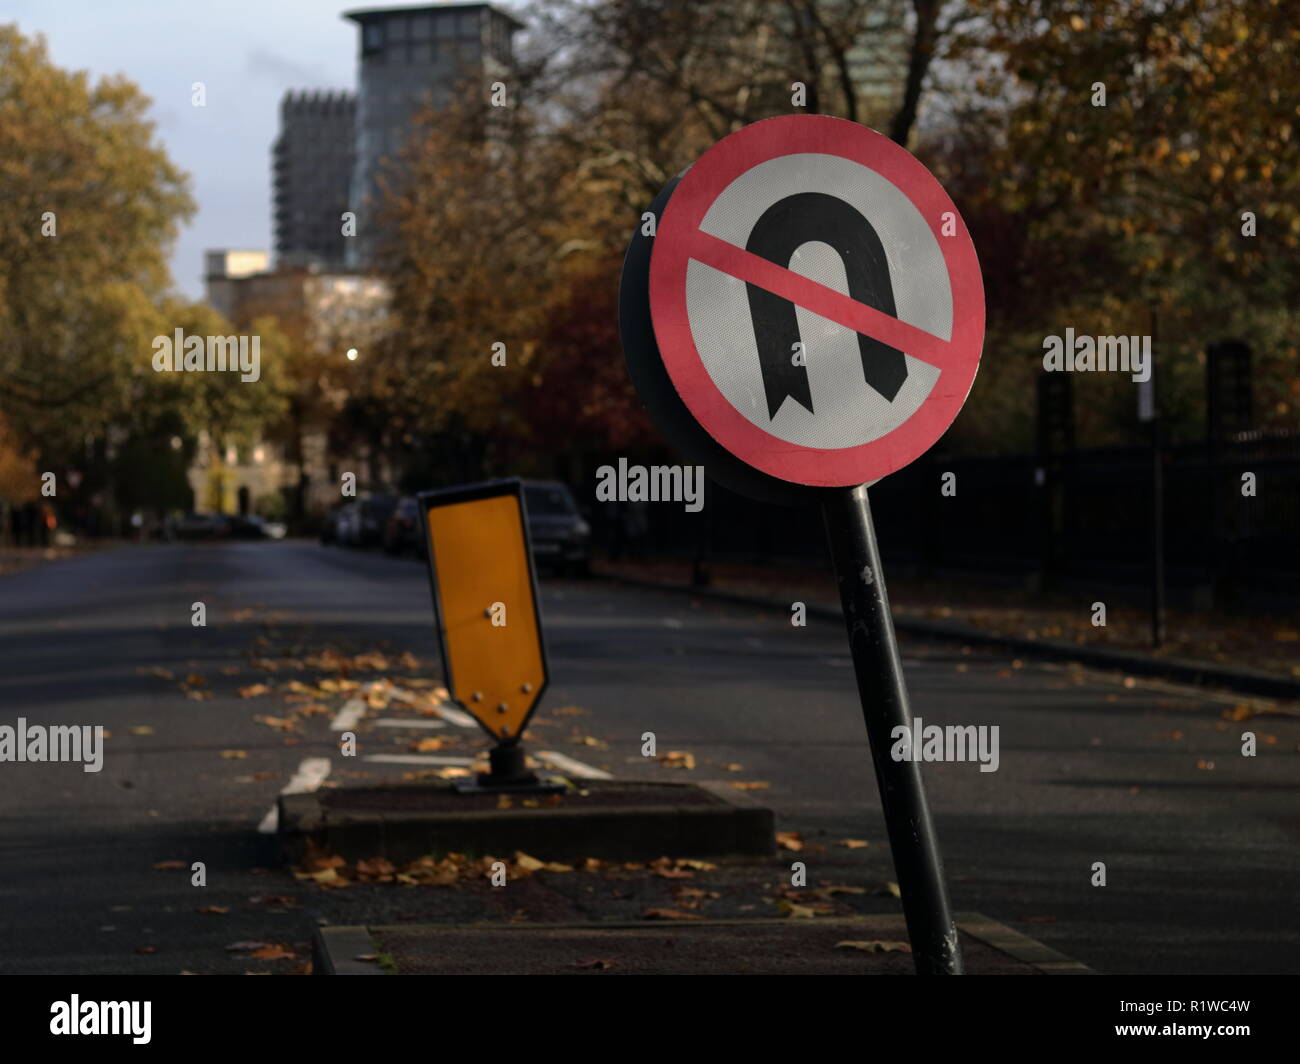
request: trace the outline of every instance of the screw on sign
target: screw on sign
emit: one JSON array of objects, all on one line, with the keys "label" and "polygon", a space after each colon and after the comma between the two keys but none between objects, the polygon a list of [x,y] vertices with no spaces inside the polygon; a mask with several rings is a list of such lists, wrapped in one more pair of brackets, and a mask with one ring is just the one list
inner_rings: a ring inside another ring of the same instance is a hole
[{"label": "screw on sign", "polygon": [[836,569],[864,715],[918,972],[958,974],[963,968],[918,763],[889,757],[891,730],[912,724],[867,495],[867,486],[912,462],[937,441],[962,408],[978,368],[984,333],[984,289],[975,248],[955,206],[932,174],[906,150],[865,126],[829,117],[798,115],[761,121],[722,139],[665,189],[654,203],[655,235],[634,235],[625,261],[620,294],[620,330],[631,377],[654,419],[678,447],[705,463],[712,477],[760,499],[821,506]]}]

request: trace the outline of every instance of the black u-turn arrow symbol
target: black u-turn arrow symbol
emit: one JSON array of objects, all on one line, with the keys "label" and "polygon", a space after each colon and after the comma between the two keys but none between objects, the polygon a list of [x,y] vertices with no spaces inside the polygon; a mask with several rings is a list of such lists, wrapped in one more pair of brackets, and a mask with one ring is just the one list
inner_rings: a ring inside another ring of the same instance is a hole
[{"label": "black u-turn arrow symbol", "polygon": [[[858,210],[841,199],[824,193],[810,192],[790,195],[771,205],[755,223],[745,249],[786,269],[796,249],[811,241],[823,242],[840,254],[846,273],[849,298],[896,317],[895,305],[884,248],[874,228]],[[793,363],[794,344],[800,340],[795,304],[747,281],[746,285],[770,419],[789,395],[813,414],[806,366]],[[868,385],[892,402],[908,376],[904,353],[862,333],[857,333],[864,377]]]}]

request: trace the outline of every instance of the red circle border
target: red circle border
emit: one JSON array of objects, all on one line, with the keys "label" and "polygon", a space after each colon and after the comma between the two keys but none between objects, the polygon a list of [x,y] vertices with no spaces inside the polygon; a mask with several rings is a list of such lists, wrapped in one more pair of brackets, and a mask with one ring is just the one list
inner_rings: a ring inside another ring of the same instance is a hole
[{"label": "red circle border", "polygon": [[[652,323],[663,363],[681,399],[702,427],[724,448],[758,470],[784,480],[819,487],[858,485],[879,479],[911,463],[943,435],[963,405],[978,371],[985,326],[984,292],[977,254],[961,216],[936,178],[913,155],[880,133],[847,120],[818,115],[791,115],[769,119],[747,126],[716,143],[682,177],[658,223],[651,255],[649,290]],[[807,153],[835,155],[874,170],[905,194],[929,225],[946,263],[951,288],[953,328],[949,358],[927,399],[910,419],[876,440],[844,449],[819,449],[793,444],[756,426],[727,401],[709,374],[696,348],[686,312],[686,276],[689,236],[695,233],[712,203],[737,178],[759,164],[780,156]],[[957,233],[945,237],[941,232],[943,213],[952,212]]]}]

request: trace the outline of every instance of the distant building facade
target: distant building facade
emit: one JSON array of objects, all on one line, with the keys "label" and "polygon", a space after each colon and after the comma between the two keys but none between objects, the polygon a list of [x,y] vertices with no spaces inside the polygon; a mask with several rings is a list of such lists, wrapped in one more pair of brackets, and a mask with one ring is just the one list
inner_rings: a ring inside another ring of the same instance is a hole
[{"label": "distant building facade", "polygon": [[280,267],[316,266],[325,270],[343,267],[345,246],[343,214],[347,211],[355,157],[355,122],[357,106],[355,94],[344,92],[289,92],[283,97],[280,110],[280,132],[273,148],[273,207],[276,261]]},{"label": "distant building facade", "polygon": [[358,269],[372,261],[378,235],[375,214],[382,195],[379,183],[384,158],[397,157],[410,134],[415,116],[426,106],[446,107],[458,86],[475,85],[485,90],[494,81],[506,78],[512,66],[512,35],[524,25],[506,12],[486,3],[447,3],[434,6],[360,9],[343,13],[359,27],[359,69],[354,161],[350,201],[358,216],[357,238],[347,241],[347,266]]},{"label": "distant building facade", "polygon": [[220,251],[205,253],[207,299],[239,330],[247,331],[260,316],[273,316],[300,352],[317,361],[318,369],[299,380],[299,389],[289,396],[289,417],[277,441],[258,440],[246,447],[218,448],[203,434],[189,477],[199,511],[244,514],[257,509],[267,516],[299,517],[318,514],[339,501],[339,473],[344,470],[356,472],[361,488],[383,485],[392,475],[372,441],[350,437],[339,440],[330,429],[350,400],[347,369],[356,360],[362,373],[366,356],[388,327],[389,287],[382,279],[350,272],[322,270],[317,264],[269,270],[266,251]]},{"label": "distant building facade", "polygon": [[207,301],[228,320],[232,320],[237,301],[238,280],[265,272],[269,267],[269,254],[263,250],[242,250],[220,249],[205,251],[204,264],[204,279]]}]

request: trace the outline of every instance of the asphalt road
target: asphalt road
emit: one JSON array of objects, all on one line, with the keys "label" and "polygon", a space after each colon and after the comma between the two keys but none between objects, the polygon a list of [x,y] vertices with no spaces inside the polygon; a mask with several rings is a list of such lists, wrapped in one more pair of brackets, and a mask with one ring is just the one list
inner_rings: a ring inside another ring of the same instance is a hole
[{"label": "asphalt road", "polygon": [[[227,972],[294,969],[304,954],[313,920],[347,920],[346,892],[306,900],[258,828],[279,792],[313,758],[329,763],[328,785],[399,776],[411,767],[342,757],[330,723],[339,701],[292,733],[253,719],[282,712],[279,697],[240,698],[239,688],[283,683],[297,675],[259,669],[256,659],[301,659],[322,651],[417,655],[423,677],[439,678],[428,587],[422,564],[301,542],[126,546],[0,577],[0,699],[4,723],[103,725],[109,731],[103,772],[86,774],[78,764],[0,763],[0,973]],[[1095,673],[963,652],[959,646],[903,645],[914,712],[930,723],[1000,726],[1001,767],[987,774],[971,763],[926,765],[925,777],[947,864],[954,909],[981,911],[1100,970],[1111,972],[1294,972],[1300,968],[1300,718],[1275,716],[1228,722],[1232,700]],[[776,808],[780,827],[810,840],[869,839],[850,855],[864,881],[893,878],[842,629],[817,619],[798,629],[785,616],[590,580],[545,582],[543,597],[553,676],[547,707],[580,706],[586,716],[541,715],[536,744],[621,776],[739,780],[769,784],[756,794]],[[365,750],[407,751],[425,731],[365,726]],[[642,734],[655,732],[659,751],[689,751],[697,766],[685,773],[641,757]],[[261,942],[297,955],[261,957],[230,945]],[[1242,731],[1259,735],[1258,757],[1240,756]],[[483,745],[473,731],[461,730],[462,753]],[[207,627],[191,625],[193,602],[206,606]],[[192,886],[190,866],[204,863],[207,886]],[[1090,885],[1097,861],[1106,865],[1107,886]],[[813,878],[820,849],[805,855]]]}]

